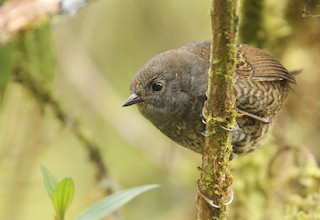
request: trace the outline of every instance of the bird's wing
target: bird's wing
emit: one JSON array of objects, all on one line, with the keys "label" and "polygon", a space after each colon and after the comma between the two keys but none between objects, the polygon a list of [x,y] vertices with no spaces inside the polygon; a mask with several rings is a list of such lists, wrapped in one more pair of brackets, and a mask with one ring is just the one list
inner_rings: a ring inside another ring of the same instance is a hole
[{"label": "bird's wing", "polygon": [[295,83],[296,82],[294,78],[279,62],[269,55],[261,50],[250,46],[240,44],[242,45],[238,45],[238,51],[236,65],[236,72],[240,78],[245,78],[258,81],[271,81],[286,80],[290,82]]}]

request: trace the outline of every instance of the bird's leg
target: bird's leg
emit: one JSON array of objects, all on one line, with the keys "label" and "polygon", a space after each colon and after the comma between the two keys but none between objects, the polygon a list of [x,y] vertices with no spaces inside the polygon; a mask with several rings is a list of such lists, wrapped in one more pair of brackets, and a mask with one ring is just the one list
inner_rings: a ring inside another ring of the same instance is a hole
[{"label": "bird's leg", "polygon": [[250,113],[237,108],[236,110],[240,113],[240,114],[245,115],[252,118],[262,122],[268,124],[272,123],[272,119],[268,117],[261,117]]}]

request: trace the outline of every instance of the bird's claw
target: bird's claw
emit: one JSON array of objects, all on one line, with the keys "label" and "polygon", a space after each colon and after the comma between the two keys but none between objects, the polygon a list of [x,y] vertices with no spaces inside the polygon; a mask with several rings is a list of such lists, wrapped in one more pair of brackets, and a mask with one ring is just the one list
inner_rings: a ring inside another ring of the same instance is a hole
[{"label": "bird's claw", "polygon": [[240,128],[238,124],[236,123],[235,122],[235,126],[231,128],[226,127],[222,125],[220,125],[221,128],[227,131],[233,132],[239,130]]},{"label": "bird's claw", "polygon": [[210,136],[210,131],[209,133],[206,129],[205,131],[201,133],[204,137],[206,137]]},{"label": "bird's claw", "polygon": [[205,120],[207,116],[207,111],[205,107],[203,107],[201,112],[204,119]]},{"label": "bird's claw", "polygon": [[[203,199],[211,206],[215,208],[221,208],[221,206],[216,204],[210,199],[201,192],[199,188],[199,184],[197,184],[197,195],[198,195]],[[233,202],[234,196],[234,191],[231,189],[229,189],[228,192],[228,201],[222,204],[225,206],[229,205]]]}]

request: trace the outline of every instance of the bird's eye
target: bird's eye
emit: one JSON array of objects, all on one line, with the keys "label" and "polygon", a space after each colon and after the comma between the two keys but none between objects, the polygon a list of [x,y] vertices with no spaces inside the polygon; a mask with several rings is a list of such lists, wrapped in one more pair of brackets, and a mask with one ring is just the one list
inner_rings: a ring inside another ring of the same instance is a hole
[{"label": "bird's eye", "polygon": [[160,91],[162,89],[163,85],[161,82],[156,82],[152,84],[152,90],[156,91]]}]

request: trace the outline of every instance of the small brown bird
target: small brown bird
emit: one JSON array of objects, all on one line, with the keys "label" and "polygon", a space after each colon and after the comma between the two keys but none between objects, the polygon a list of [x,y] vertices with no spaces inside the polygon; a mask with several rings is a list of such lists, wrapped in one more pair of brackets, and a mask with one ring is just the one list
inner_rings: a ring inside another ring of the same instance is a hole
[{"label": "small brown bird", "polygon": [[[208,77],[210,45],[210,41],[201,41],[159,54],[150,60],[134,77],[131,86],[131,96],[124,102],[123,106],[137,105],[141,113],[157,127],[163,133],[177,143],[198,153],[202,153],[204,142],[204,136],[205,126],[202,112],[206,96]],[[288,95],[289,83],[295,83],[294,77],[275,59],[261,50],[247,45],[239,44],[237,48],[236,72],[234,76],[234,92],[237,111],[241,114],[236,119],[237,126],[232,132],[232,139],[233,153],[232,157],[250,152],[257,148],[270,129],[273,120],[284,104]]]}]

